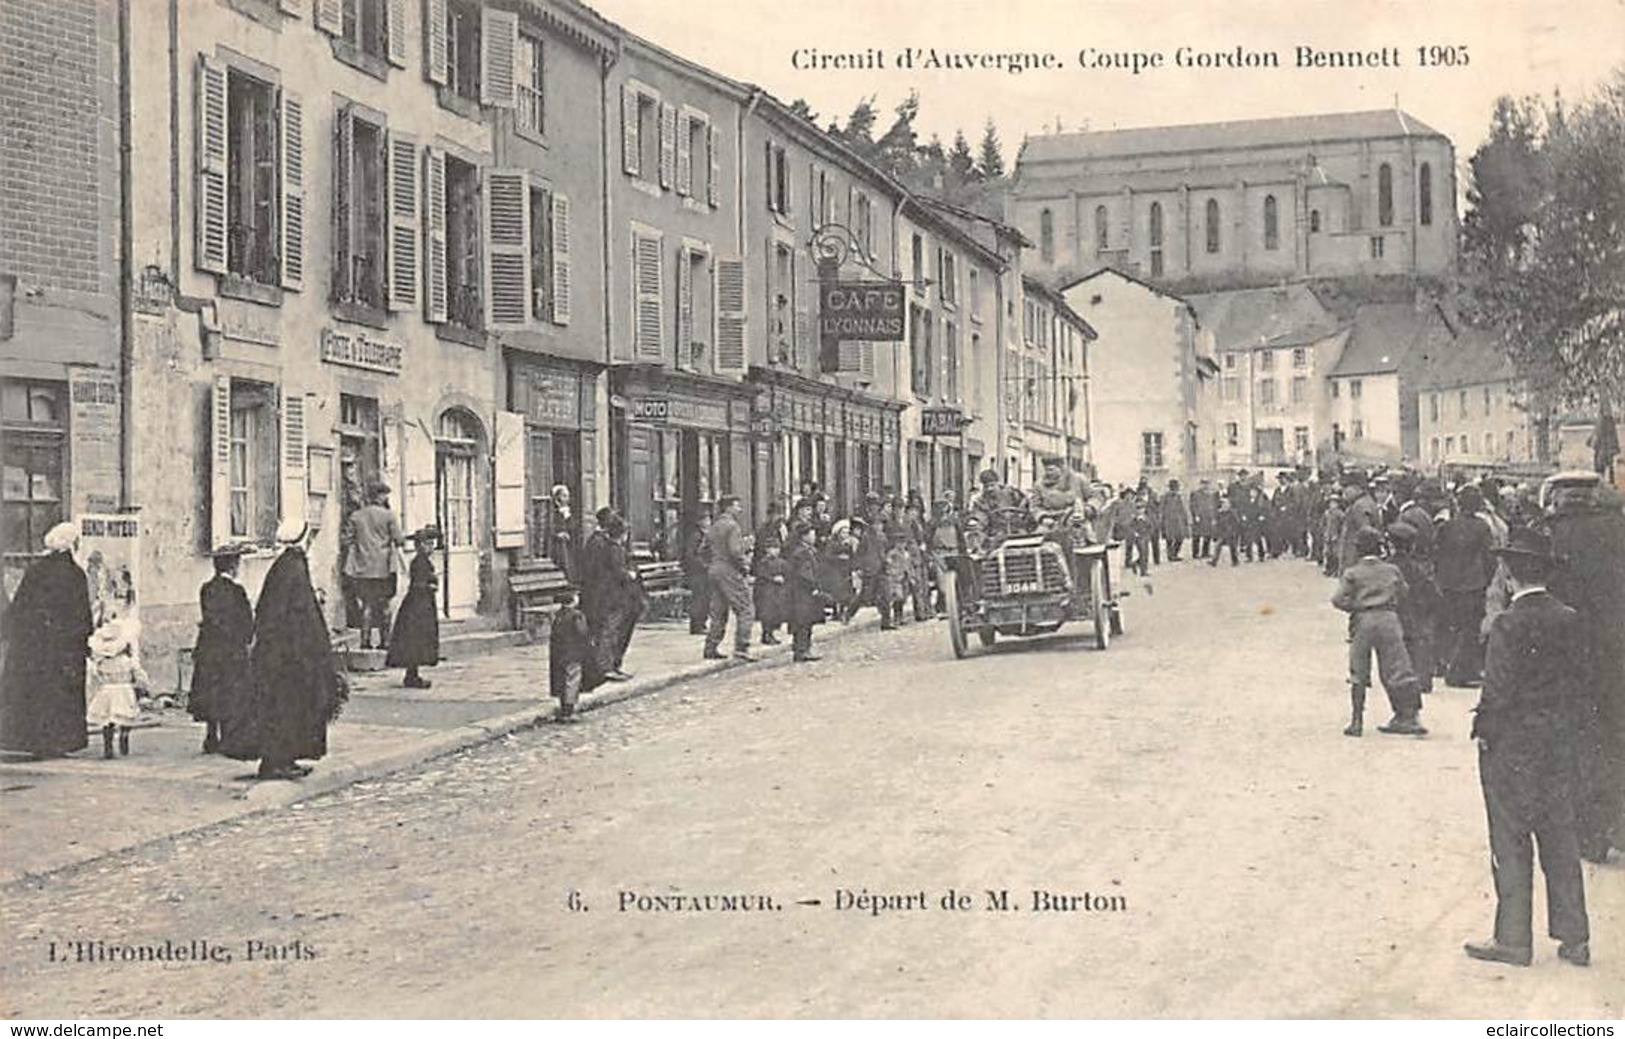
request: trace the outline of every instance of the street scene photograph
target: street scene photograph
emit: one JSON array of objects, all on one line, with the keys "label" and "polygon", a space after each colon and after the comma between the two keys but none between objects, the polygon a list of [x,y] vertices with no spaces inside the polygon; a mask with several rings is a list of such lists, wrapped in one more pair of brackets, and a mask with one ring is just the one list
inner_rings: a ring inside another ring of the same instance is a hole
[{"label": "street scene photograph", "polygon": [[12,1021],[888,1019],[1458,1021],[1604,1037],[1625,1012],[1625,7],[1614,1],[1450,0],[1418,10],[1381,2],[953,2],[574,0],[0,0],[0,1015]]}]

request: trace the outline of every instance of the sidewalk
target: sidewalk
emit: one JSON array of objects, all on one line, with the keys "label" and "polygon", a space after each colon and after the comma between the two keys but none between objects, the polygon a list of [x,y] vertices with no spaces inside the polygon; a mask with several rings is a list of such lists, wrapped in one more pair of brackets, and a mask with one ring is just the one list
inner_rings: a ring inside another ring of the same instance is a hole
[{"label": "sidewalk", "polygon": [[[0,885],[7,885],[200,827],[283,806],[415,765],[551,719],[556,705],[548,690],[548,653],[545,643],[444,662],[429,672],[432,690],[403,689],[399,671],[352,675],[352,697],[328,733],[329,752],[302,781],[255,781],[255,764],[200,753],[203,729],[179,709],[152,714],[157,724],[132,731],[129,757],[103,760],[99,735],[92,734],[92,746],[66,759],[0,764]],[[625,683],[609,683],[583,696],[578,710],[591,711],[725,669],[777,667],[791,663],[787,636],[779,647],[754,647],[757,664],[701,660],[702,641],[681,622],[639,626],[626,661],[637,677]],[[879,624],[873,613],[849,626],[830,624],[819,629],[820,643]]]}]

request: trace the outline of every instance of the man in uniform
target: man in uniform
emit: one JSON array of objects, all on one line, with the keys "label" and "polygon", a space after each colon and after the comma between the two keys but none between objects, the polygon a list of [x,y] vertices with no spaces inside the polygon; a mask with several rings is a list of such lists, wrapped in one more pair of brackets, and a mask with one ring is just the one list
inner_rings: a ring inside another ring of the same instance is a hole
[{"label": "man in uniform", "polygon": [[728,495],[718,501],[718,517],[712,525],[710,536],[711,555],[709,575],[711,586],[711,608],[703,655],[705,659],[723,659],[720,649],[730,611],[734,617],[734,660],[747,662],[754,659],[748,653],[755,616],[750,579],[751,540],[742,529],[742,506],[739,497]]},{"label": "man in uniform", "polygon": [[1555,560],[1547,536],[1521,527],[1498,553],[1505,560],[1514,589],[1512,606],[1495,620],[1490,635],[1485,682],[1471,733],[1478,740],[1481,783],[1487,811],[1492,871],[1497,900],[1493,938],[1465,944],[1466,953],[1476,959],[1526,966],[1532,961],[1532,841],[1537,841],[1547,888],[1548,934],[1559,941],[1558,957],[1577,966],[1589,966],[1589,933],[1575,821],[1573,756],[1586,691],[1584,632],[1578,615],[1545,588]]}]

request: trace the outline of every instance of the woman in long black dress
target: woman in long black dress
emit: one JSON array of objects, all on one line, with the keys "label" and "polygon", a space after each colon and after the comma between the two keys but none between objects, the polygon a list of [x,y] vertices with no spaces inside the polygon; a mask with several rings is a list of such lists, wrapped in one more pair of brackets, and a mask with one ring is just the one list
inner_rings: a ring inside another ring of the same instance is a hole
[{"label": "woman in long black dress", "polygon": [[42,757],[60,756],[88,746],[86,719],[86,675],[88,641],[94,627],[86,575],[74,559],[78,531],[73,523],[59,523],[44,536],[45,555],[29,567],[6,611],[3,636],[6,644],[4,672],[0,679],[0,749]]},{"label": "woman in long black dress", "polygon": [[433,683],[421,676],[418,668],[437,665],[439,658],[439,635],[436,602],[439,585],[431,554],[441,538],[437,527],[426,526],[412,535],[417,551],[410,564],[408,589],[398,611],[386,659],[386,666],[406,668],[403,685],[408,688],[429,689]]},{"label": "woman in long black dress", "polygon": [[236,580],[243,549],[231,547],[216,552],[213,558],[215,577],[201,586],[199,595],[201,618],[193,660],[193,673],[187,704],[189,713],[194,720],[205,723],[206,729],[202,753],[216,753],[220,743],[222,719],[236,709],[232,701],[247,696],[249,689],[249,648],[254,632],[253,612],[246,592]]}]

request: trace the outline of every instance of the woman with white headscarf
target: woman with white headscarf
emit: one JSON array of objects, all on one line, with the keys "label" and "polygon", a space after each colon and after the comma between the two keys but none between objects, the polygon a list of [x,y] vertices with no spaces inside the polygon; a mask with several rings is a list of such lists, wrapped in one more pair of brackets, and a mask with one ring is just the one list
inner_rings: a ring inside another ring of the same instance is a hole
[{"label": "woman with white headscarf", "polygon": [[86,576],[73,557],[78,538],[75,523],[61,523],[49,530],[43,542],[47,553],[29,567],[5,615],[3,636],[6,643],[4,674],[0,678],[0,749],[40,757],[60,756],[87,747],[86,708],[86,670],[89,638],[94,628]]}]

